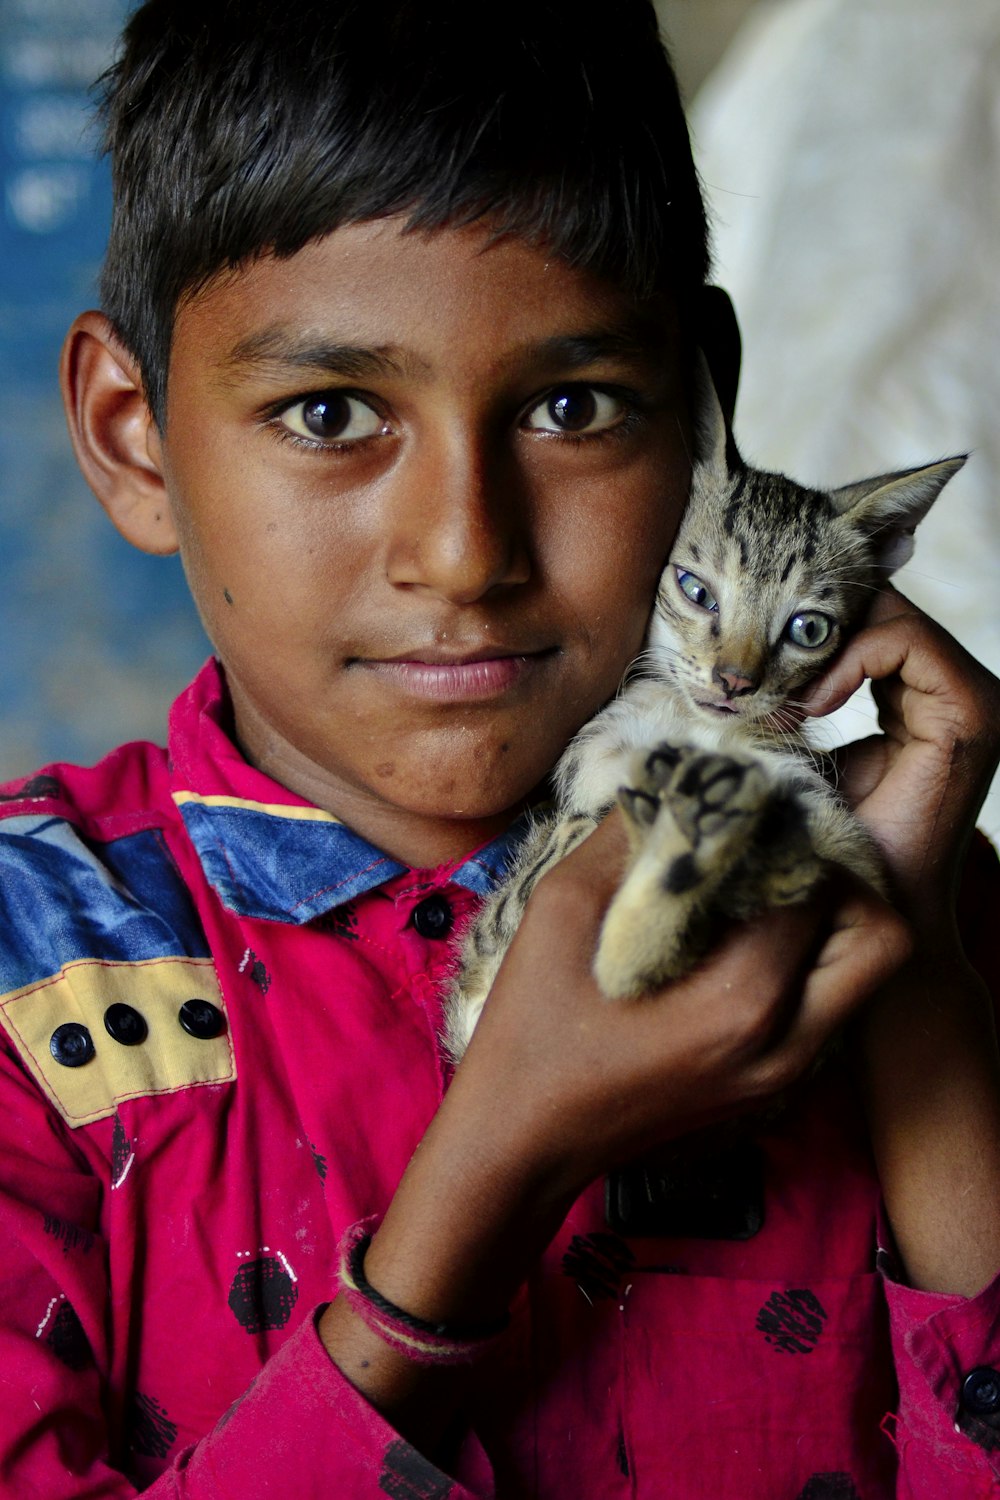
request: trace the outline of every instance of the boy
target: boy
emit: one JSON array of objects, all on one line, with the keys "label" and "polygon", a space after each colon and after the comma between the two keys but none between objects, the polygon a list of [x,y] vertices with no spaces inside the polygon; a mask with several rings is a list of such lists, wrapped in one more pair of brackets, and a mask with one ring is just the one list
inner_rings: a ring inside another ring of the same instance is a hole
[{"label": "boy", "polygon": [[[886,735],[847,758],[844,784],[880,840],[915,936],[870,893],[832,881],[821,902],[730,934],[698,973],[638,1006],[607,1007],[596,994],[587,961],[622,851],[614,818],[541,885],[465,1059],[449,1086],[437,1039],[449,937],[495,878],[517,826],[570,734],[608,697],[637,649],[689,480],[689,351],[700,339],[731,388],[734,340],[721,302],[705,292],[704,226],[676,93],[643,0],[617,6],[612,30],[596,5],[508,7],[487,49],[472,43],[455,4],[179,4],[153,0],[134,17],[108,96],[117,203],[101,313],[82,314],[68,337],[62,374],[82,468],[119,530],[146,551],[180,553],[218,657],[174,706],[169,752],[127,746],[92,771],[57,766],[8,791],[3,883],[4,1389],[2,1482],[10,1495],[369,1496],[890,1495],[897,1451],[880,1426],[894,1408],[903,1492],[939,1497],[989,1491],[1000,1385],[993,1274],[1000,1261],[1000,1097],[988,1002],[949,918],[953,878],[995,753],[997,684],[890,592],[815,694],[814,713],[835,705],[866,675],[877,679]],[[857,1066],[906,1286],[875,1267],[877,1188],[858,1103],[840,1065],[811,1078],[778,1119],[726,1155],[708,1202],[655,1148],[767,1099],[802,1075],[831,1032],[876,991]],[[608,1230],[601,1179],[644,1158],[653,1222]]]}]

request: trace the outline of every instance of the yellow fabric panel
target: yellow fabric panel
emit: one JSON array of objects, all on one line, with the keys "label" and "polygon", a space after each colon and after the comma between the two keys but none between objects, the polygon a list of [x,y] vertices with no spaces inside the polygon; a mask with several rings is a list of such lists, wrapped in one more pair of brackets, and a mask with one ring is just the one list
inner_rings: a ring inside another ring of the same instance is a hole
[{"label": "yellow fabric panel", "polygon": [[[227,1026],[219,1036],[208,1040],[190,1036],[177,1020],[180,1007],[190,999],[206,1000],[226,1014],[212,963],[210,959],[163,958],[134,963],[84,960],[69,964],[58,974],[0,998],[0,1019],[29,1070],[70,1126],[78,1127],[112,1115],[120,1101],[236,1079],[235,1062]],[[77,1068],[62,1066],[50,1053],[51,1034],[66,1022],[82,1023],[89,1031],[97,1055]],[[112,1039],[104,1024],[104,1012],[114,1003],[125,1003],[141,1013],[149,1029],[145,1041],[128,1047]]]},{"label": "yellow fabric panel", "polygon": [[306,806],[262,803],[227,795],[204,795],[191,792],[174,792],[171,797],[179,809],[192,803],[206,807],[219,807],[256,812],[272,816],[301,821],[324,822],[342,826],[341,820],[324,810]]}]

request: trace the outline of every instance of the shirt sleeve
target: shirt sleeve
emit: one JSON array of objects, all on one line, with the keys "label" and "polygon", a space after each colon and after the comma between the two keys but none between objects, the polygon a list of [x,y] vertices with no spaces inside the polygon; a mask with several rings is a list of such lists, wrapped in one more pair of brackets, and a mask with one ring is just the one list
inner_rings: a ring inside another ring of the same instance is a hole
[{"label": "shirt sleeve", "polygon": [[123,1408],[127,1371],[110,1368],[108,1268],[110,1251],[98,1231],[102,1186],[75,1144],[10,1052],[0,1048],[0,1417],[0,1496],[28,1500],[125,1500],[142,1493],[160,1500],[260,1500],[285,1493],[299,1500],[326,1500],[337,1494],[356,1500],[385,1500],[385,1495],[419,1495],[430,1500],[487,1500],[494,1494],[490,1466],[475,1438],[465,1440],[450,1477],[417,1452],[362,1398],[325,1353],[312,1315],[303,1323],[205,1437],[181,1452],[154,1482],[142,1490],[127,1475]]},{"label": "shirt sleeve", "polygon": [[900,1399],[891,1435],[899,1452],[899,1500],[974,1500],[1000,1493],[1000,1275],[975,1298],[915,1290],[884,1276]]}]

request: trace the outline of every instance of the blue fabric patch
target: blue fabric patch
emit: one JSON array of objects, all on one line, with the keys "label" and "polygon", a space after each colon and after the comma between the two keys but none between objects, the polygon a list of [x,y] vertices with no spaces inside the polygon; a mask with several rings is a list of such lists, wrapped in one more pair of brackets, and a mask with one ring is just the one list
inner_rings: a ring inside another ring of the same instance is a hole
[{"label": "blue fabric patch", "polygon": [[[179,809],[208,880],[226,908],[241,916],[302,924],[407,872],[407,866],[394,860],[343,824],[305,818],[286,818],[275,812],[192,801],[180,803]],[[521,820],[457,867],[451,879],[477,894],[488,895],[503,874],[512,853],[525,831],[525,820]]]},{"label": "blue fabric patch", "polygon": [[238,915],[303,924],[407,870],[346,827],[332,822],[290,818],[252,808],[182,802],[179,809],[209,882],[225,906]]},{"label": "blue fabric patch", "polygon": [[528,827],[530,818],[526,815],[517,820],[510,828],[479,850],[454,872],[452,879],[458,884],[482,896],[489,895],[504,876]]},{"label": "blue fabric patch", "polygon": [[46,978],[75,960],[98,957],[108,961],[136,962],[159,957],[209,957],[209,948],[183,882],[158,832],[135,833],[102,845],[88,846],[70,824],[59,818],[27,815],[6,820],[0,827],[0,992],[7,992]]}]

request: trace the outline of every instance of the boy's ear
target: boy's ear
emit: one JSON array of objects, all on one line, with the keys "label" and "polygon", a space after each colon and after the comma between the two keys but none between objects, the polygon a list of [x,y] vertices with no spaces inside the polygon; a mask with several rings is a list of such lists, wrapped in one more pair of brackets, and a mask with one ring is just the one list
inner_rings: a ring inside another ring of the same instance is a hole
[{"label": "boy's ear", "polygon": [[73,446],[83,474],[120,534],[143,552],[165,555],[178,551],[178,537],[162,471],[160,434],[147,404],[137,363],[119,342],[109,321],[100,312],[90,311],[77,316],[64,342],[60,370],[63,398]]}]

